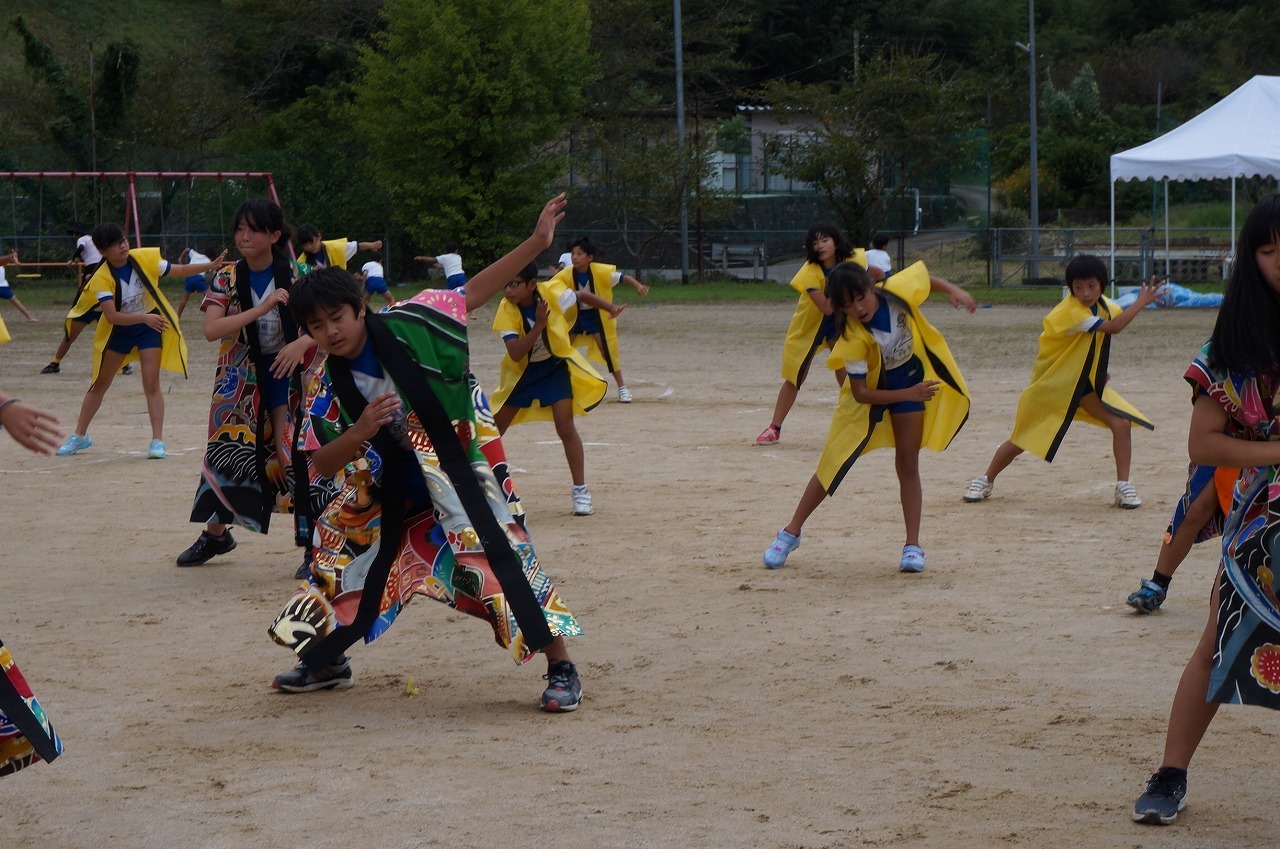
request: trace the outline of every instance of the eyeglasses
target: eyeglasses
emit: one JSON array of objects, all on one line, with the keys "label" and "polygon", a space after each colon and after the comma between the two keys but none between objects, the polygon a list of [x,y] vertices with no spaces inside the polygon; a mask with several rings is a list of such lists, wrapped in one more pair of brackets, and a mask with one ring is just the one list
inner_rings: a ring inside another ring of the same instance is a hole
[{"label": "eyeglasses", "polygon": [[518,287],[528,282],[522,279],[521,279],[517,279],[511,281],[504,286],[508,289],[513,289]]},{"label": "eyeglasses", "polygon": [[109,246],[111,248],[119,248],[121,247],[128,248],[129,242],[127,238],[123,238]]}]

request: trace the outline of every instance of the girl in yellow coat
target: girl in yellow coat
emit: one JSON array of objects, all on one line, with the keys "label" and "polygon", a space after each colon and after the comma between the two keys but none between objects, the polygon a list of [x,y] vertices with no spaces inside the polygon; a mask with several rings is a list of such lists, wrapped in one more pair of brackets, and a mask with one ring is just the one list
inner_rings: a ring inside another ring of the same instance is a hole
[{"label": "girl in yellow coat", "polygon": [[1105,263],[1097,256],[1080,254],[1069,262],[1064,273],[1070,293],[1045,317],[1030,384],[1020,397],[1011,438],[998,447],[985,473],[972,480],[962,500],[975,503],[990,497],[996,476],[1025,450],[1051,463],[1072,421],[1078,420],[1111,430],[1117,478],[1114,505],[1131,510],[1142,504],[1130,480],[1131,428],[1139,426],[1154,430],[1153,424],[1108,384],[1108,366],[1111,335],[1121,332],[1144,308],[1156,300],[1160,291],[1155,281],[1141,287],[1134,303],[1124,310],[1101,294],[1109,277]]},{"label": "girl in yellow coat", "polygon": [[574,515],[589,515],[593,512],[591,496],[585,481],[584,445],[573,421],[575,415],[584,415],[600,403],[607,391],[607,383],[569,340],[569,326],[563,312],[576,304],[575,292],[558,282],[538,283],[536,263],[530,262],[506,287],[491,329],[501,334],[507,353],[502,362],[499,389],[490,396],[493,404],[499,407],[493,418],[500,434],[504,434],[510,425],[527,421],[554,421],[571,474]]},{"label": "girl in yellow coat", "polygon": [[56,452],[60,456],[72,455],[93,444],[86,431],[123,362],[140,361],[143,390],[146,398],[152,437],[147,456],[156,460],[165,457],[166,447],[162,439],[164,401],[159,384],[160,367],[186,375],[187,349],[173,309],[157,285],[161,276],[188,276],[217,268],[226,252],[212,262],[183,265],[171,264],[161,258],[159,248],[131,248],[120,225],[108,222],[95,228],[91,237],[105,259],[88,283],[73,312],[85,312],[96,303],[101,309],[103,318],[95,332],[92,383],[83,400],[75,431]]},{"label": "girl in yellow coat", "polygon": [[[835,342],[835,315],[827,296],[827,276],[838,263],[851,260],[866,268],[865,252],[854,248],[834,224],[819,222],[810,228],[805,237],[807,260],[789,283],[800,295],[790,322],[783,347],[781,375],[783,382],[779,390],[771,423],[756,439],[757,445],[769,445],[779,441],[781,428],[786,417],[796,400],[799,388],[805,380],[814,356],[821,350],[830,350]],[[837,383],[843,383],[845,376],[843,371],[836,370]],[[873,279],[882,279],[884,275],[877,272]]]},{"label": "girl in yellow coat", "polygon": [[847,373],[816,475],[811,478],[790,522],[781,530],[763,558],[767,568],[779,569],[799,544],[802,525],[827,496],[833,494],[854,462],[864,453],[877,448],[894,447],[906,536],[899,571],[920,573],[925,567],[924,553],[918,542],[923,497],[917,456],[922,446],[938,452],[947,447],[967,419],[970,404],[967,387],[942,335],[923,317],[920,307],[932,291],[946,294],[954,306],[973,312],[977,306],[970,295],[945,279],[930,276],[923,263],[916,263],[876,286],[862,266],[848,261],[837,265],[828,277],[827,296],[835,312],[836,341],[827,366]]}]

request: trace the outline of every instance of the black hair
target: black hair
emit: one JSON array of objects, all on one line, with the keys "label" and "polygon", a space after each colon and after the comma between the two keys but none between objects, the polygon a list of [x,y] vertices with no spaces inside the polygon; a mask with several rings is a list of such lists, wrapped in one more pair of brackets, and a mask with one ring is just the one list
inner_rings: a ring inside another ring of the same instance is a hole
[{"label": "black hair", "polygon": [[882,233],[878,233],[873,236],[872,243],[873,248],[882,250],[888,245],[889,241],[888,236]]},{"label": "black hair", "polygon": [[288,306],[300,329],[305,332],[307,323],[324,310],[336,309],[350,304],[357,315],[364,306],[364,290],[345,269],[334,267],[322,267],[308,273],[295,282],[290,289]]},{"label": "black hair", "polygon": [[371,254],[371,260],[377,262],[381,262],[383,259],[383,253],[376,251]]},{"label": "black hair", "polygon": [[457,253],[460,248],[457,242],[452,241],[448,241],[445,246],[446,249],[446,253]]},{"label": "black hair", "polygon": [[306,223],[298,227],[296,233],[296,241],[299,247],[320,237],[321,233],[314,224]]},{"label": "black hair", "polygon": [[525,282],[536,281],[538,278],[538,267],[535,261],[530,261],[516,276]]},{"label": "black hair", "polygon": [[594,258],[596,255],[596,247],[591,239],[586,236],[581,236],[573,241],[570,246],[570,251],[574,248],[578,248],[584,253]]},{"label": "black hair", "polygon": [[804,245],[808,261],[817,264],[819,260],[813,243],[821,236],[829,236],[835,244],[834,258],[838,262],[849,260],[853,255],[854,249],[842,232],[835,224],[828,222],[818,222],[811,226],[806,233]]},{"label": "black hair", "polygon": [[262,233],[280,232],[281,237],[272,244],[273,259],[288,261],[292,259],[287,247],[291,231],[280,206],[273,201],[263,198],[252,198],[243,202],[233,215],[232,234],[237,230],[242,222],[252,231]]},{"label": "black hair", "polygon": [[105,222],[95,227],[91,234],[91,238],[96,248],[101,252],[120,242],[125,236],[124,230],[119,224],[112,222]]},{"label": "black hair", "polygon": [[833,267],[827,279],[826,296],[834,310],[833,317],[838,337],[843,337],[848,325],[848,317],[844,311],[847,306],[853,302],[859,293],[866,293],[874,289],[875,285],[865,268],[855,262],[843,261]]},{"label": "black hair", "polygon": [[1067,263],[1065,271],[1065,281],[1070,290],[1073,286],[1074,282],[1095,279],[1105,287],[1109,281],[1108,269],[1104,261],[1098,256],[1089,254],[1077,254]]},{"label": "black hair", "polygon": [[1239,373],[1274,376],[1280,373],[1280,301],[1258,268],[1256,253],[1260,248],[1280,241],[1280,194],[1272,194],[1263,198],[1248,215],[1239,234],[1233,266],[1210,340],[1209,362],[1212,367]]}]

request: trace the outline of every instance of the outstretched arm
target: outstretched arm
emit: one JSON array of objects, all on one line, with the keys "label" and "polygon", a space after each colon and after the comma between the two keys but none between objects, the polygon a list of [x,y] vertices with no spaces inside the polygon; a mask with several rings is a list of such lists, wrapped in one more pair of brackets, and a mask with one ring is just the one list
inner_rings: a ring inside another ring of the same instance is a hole
[{"label": "outstretched arm", "polygon": [[633,288],[641,298],[646,297],[649,292],[649,287],[638,280],[634,277],[629,275],[623,275],[622,281]]},{"label": "outstretched arm", "polygon": [[566,204],[565,194],[561,193],[546,203],[530,236],[516,248],[475,275],[466,286],[466,310],[471,311],[485,304],[509,282],[516,277],[525,266],[553,243],[557,225],[564,216]]},{"label": "outstretched arm", "polygon": [[958,309],[964,309],[971,314],[976,311],[976,302],[968,292],[945,279],[930,275],[930,281],[931,291],[948,295],[953,306]]},{"label": "outstretched arm", "polygon": [[1094,331],[1113,334],[1121,332],[1144,308],[1157,300],[1163,291],[1163,282],[1157,282],[1157,278],[1153,276],[1150,281],[1141,285],[1136,299],[1117,316],[1102,322]]},{"label": "outstretched arm", "polygon": [[227,251],[224,249],[216,259],[205,263],[171,264],[168,276],[183,277],[199,274],[219,268],[225,259]]}]

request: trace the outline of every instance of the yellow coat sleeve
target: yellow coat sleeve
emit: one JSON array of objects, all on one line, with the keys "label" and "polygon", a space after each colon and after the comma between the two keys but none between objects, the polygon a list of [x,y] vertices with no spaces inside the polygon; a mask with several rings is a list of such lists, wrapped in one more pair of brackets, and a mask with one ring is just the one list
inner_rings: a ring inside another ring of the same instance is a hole
[{"label": "yellow coat sleeve", "polygon": [[[822,267],[814,263],[808,262],[803,265],[792,279],[789,285],[800,294],[783,343],[781,374],[783,380],[798,387],[803,383],[802,373],[807,377],[808,368],[819,350],[830,349],[831,345],[819,339],[818,335],[824,315],[807,292],[812,289],[825,292],[826,280]],[[866,268],[866,258],[864,249],[856,249],[850,260]]]}]

